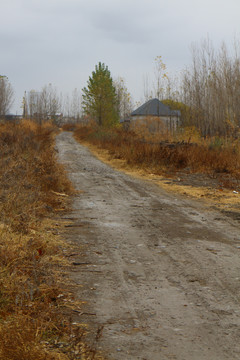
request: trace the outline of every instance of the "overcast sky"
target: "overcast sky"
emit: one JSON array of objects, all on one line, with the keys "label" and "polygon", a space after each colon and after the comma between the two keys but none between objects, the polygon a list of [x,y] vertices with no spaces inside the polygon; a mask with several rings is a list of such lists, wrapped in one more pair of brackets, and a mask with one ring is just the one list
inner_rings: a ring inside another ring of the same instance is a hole
[{"label": "overcast sky", "polygon": [[155,57],[161,55],[164,63],[166,63],[169,72],[177,71],[183,68],[191,62],[190,44],[194,42],[199,42],[208,36],[217,48],[223,40],[228,44],[232,44],[235,37],[240,38],[240,0],[102,0],[0,0],[0,74],[8,77],[15,91],[15,104],[12,109],[13,113],[20,112],[21,99],[25,90],[40,90],[45,85],[51,83],[64,93],[71,93],[75,88],[82,89],[85,85],[95,66],[99,61],[104,62],[108,66],[114,79],[119,76],[124,78],[127,86],[135,101],[139,101],[143,96],[143,78],[145,74],[153,72]]}]

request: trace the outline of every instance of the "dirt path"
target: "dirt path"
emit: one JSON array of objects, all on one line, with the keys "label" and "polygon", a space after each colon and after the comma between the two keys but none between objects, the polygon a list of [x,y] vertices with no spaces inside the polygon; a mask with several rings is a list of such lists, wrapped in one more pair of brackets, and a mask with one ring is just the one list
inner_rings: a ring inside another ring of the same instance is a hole
[{"label": "dirt path", "polygon": [[74,198],[72,213],[67,216],[72,219],[72,226],[68,228],[67,237],[79,244],[79,254],[72,260],[75,264],[73,278],[77,286],[79,298],[87,303],[86,307],[88,315],[79,316],[79,322],[87,321],[98,327],[97,346],[109,359],[130,360],[134,359],[159,360],[171,359],[184,360],[215,360],[240,359],[240,242],[239,223],[207,208],[203,204],[168,193],[152,183],[136,179],[112,169],[95,158],[89,151],[74,140],[71,133],[62,132],[57,139],[57,146],[60,160],[65,165],[76,188],[84,191]]}]

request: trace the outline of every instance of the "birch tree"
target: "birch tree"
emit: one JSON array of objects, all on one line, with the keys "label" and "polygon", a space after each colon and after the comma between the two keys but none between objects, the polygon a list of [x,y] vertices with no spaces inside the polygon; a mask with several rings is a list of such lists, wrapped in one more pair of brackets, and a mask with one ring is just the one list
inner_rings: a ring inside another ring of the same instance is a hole
[{"label": "birch tree", "polygon": [[13,93],[14,95],[13,89],[7,77],[5,76],[0,75],[0,117],[5,116],[9,111],[13,103]]},{"label": "birch tree", "polygon": [[237,133],[240,125],[240,104],[239,100],[240,92],[240,64],[239,53],[236,49],[234,55],[230,55],[224,42],[217,52],[207,38],[200,46],[194,46],[192,49],[192,65],[183,72],[182,85],[182,96],[181,100],[191,109],[190,114],[189,122],[200,130],[203,136],[221,135],[225,135]]},{"label": "birch tree", "polygon": [[131,95],[127,88],[127,87],[123,78],[122,77],[118,77],[118,78],[114,80],[113,84],[115,88],[117,99],[117,109],[120,119],[127,119],[133,110],[133,104]]}]

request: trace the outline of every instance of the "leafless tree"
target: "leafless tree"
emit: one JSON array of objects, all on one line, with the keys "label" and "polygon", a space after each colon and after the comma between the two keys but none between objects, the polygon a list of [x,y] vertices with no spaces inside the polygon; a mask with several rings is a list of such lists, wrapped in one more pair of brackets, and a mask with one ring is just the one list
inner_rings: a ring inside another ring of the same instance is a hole
[{"label": "leafless tree", "polygon": [[13,93],[14,95],[13,89],[7,77],[5,76],[1,76],[0,74],[0,117],[2,117],[6,115],[9,111],[13,103]]},{"label": "leafless tree", "polygon": [[60,99],[55,88],[50,84],[45,86],[44,86],[40,92],[39,91],[31,90],[25,97],[24,101],[26,114],[32,119],[34,119],[40,123],[45,120],[51,119],[55,119],[56,116],[60,108]]},{"label": "leafless tree", "polygon": [[149,74],[145,74],[143,78],[143,82],[144,96],[144,101],[146,102],[153,98],[154,97],[153,92],[154,91],[150,90],[150,79]]},{"label": "leafless tree", "polygon": [[226,135],[236,133],[240,125],[240,104],[239,100],[240,92],[240,63],[238,45],[235,43],[235,48],[234,55],[230,55],[224,42],[218,51],[215,50],[211,42],[207,39],[199,46],[192,46],[192,64],[190,68],[186,69],[183,73],[181,99],[190,109],[188,122],[200,129],[203,136],[222,135]]},{"label": "leafless tree", "polygon": [[154,89],[155,97],[160,100],[164,99],[165,95],[165,91],[167,87],[168,79],[168,77],[166,69],[166,65],[163,61],[161,56],[157,56],[155,59],[154,76],[154,81],[153,85]]},{"label": "leafless tree", "polygon": [[70,108],[71,116],[76,120],[74,121],[79,121],[80,118],[82,114],[82,106],[81,108],[82,100],[82,96],[80,92],[79,92],[77,88],[75,88],[72,94],[71,104]]},{"label": "leafless tree", "polygon": [[118,109],[117,109],[120,119],[124,119],[128,118],[130,114],[133,110],[133,104],[131,95],[126,86],[125,81],[122,77],[118,77],[118,78],[114,80],[114,86],[116,91],[117,97],[117,103]]}]

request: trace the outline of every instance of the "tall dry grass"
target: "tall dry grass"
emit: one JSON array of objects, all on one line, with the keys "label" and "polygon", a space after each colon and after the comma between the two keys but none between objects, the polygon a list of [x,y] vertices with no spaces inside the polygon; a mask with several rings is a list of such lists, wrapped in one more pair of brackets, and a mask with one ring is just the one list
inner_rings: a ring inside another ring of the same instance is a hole
[{"label": "tall dry grass", "polygon": [[66,286],[66,270],[68,265],[63,250],[66,246],[55,233],[57,224],[55,220],[50,218],[67,207],[66,197],[61,194],[71,194],[73,190],[62,166],[57,163],[54,147],[54,139],[57,129],[49,123],[40,126],[28,121],[24,121],[19,124],[0,124],[0,131],[0,276],[0,360],[54,360],[89,359],[93,357],[82,343],[83,331],[79,328],[75,329],[71,323],[70,314],[67,304],[72,298],[72,294]]},{"label": "tall dry grass", "polygon": [[39,126],[34,123],[27,121],[23,121],[20,125],[11,124],[13,125],[5,124],[0,126],[0,195],[1,199],[0,210],[0,221],[8,225],[16,230],[28,232],[29,227],[36,225],[39,221],[39,218],[47,213],[62,206],[60,198],[53,193],[55,192],[67,192],[70,188],[69,182],[64,174],[63,168],[56,162],[54,147],[54,134],[56,129],[48,123],[43,126]]},{"label": "tall dry grass", "polygon": [[[172,173],[180,171],[199,173],[205,173],[212,177],[218,177],[225,180],[225,186],[232,186],[234,183],[234,187],[239,186],[240,174],[240,145],[238,140],[224,139],[216,137],[205,139],[201,138],[195,128],[189,128],[171,134],[167,133],[149,133],[145,127],[137,131],[125,130],[121,128],[107,129],[94,127],[78,126],[75,132],[76,139],[85,139],[99,146],[108,150],[113,157],[126,160],[129,165],[151,169],[152,173],[161,174]],[[231,177],[231,181],[227,181],[227,177]]]}]

